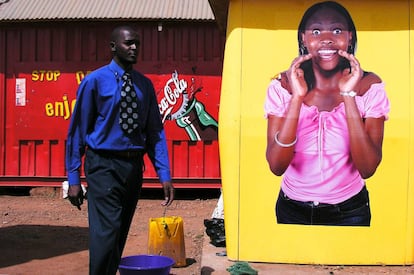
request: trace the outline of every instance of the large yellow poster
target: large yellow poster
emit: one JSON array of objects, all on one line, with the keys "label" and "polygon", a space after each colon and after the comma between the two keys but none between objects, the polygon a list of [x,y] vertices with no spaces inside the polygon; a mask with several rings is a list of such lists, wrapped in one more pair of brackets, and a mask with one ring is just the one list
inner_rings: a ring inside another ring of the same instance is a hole
[{"label": "large yellow poster", "polygon": [[374,72],[382,78],[390,104],[389,118],[385,123],[381,162],[374,175],[365,181],[370,197],[371,220],[369,226],[337,226],[280,224],[276,223],[275,208],[282,177],[275,176],[270,170],[266,158],[267,121],[264,116],[264,105],[267,88],[272,78],[280,72],[287,70],[298,53],[297,29],[303,13],[317,1],[230,0],[219,119],[219,135],[226,231],[227,252],[229,259],[264,262],[335,264],[414,264],[413,245],[413,200],[414,196],[413,185],[413,136],[414,124],[409,106],[414,106],[414,38],[413,31],[414,3],[409,0],[385,1],[338,1],[349,11],[355,24],[358,38],[355,55],[364,70]]}]

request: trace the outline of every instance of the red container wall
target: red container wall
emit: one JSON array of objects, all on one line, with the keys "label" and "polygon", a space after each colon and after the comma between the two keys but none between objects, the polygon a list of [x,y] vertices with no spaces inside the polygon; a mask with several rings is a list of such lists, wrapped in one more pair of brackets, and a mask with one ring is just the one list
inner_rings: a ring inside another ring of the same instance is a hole
[{"label": "red container wall", "polygon": [[[109,36],[116,23],[104,22],[55,22],[53,23],[16,23],[2,26],[0,33],[0,146],[0,185],[6,186],[25,185],[59,185],[66,179],[65,164],[65,142],[67,130],[76,98],[76,90],[83,77],[92,70],[110,61]],[[135,68],[146,75],[153,81],[157,96],[167,135],[172,171],[173,180],[178,187],[189,187],[216,188],[220,186],[220,172],[217,134],[218,112],[225,38],[213,22],[163,22],[160,31],[157,22],[127,22],[138,30],[141,38],[141,52]],[[158,186],[156,174],[147,157],[146,159],[145,186]]]}]

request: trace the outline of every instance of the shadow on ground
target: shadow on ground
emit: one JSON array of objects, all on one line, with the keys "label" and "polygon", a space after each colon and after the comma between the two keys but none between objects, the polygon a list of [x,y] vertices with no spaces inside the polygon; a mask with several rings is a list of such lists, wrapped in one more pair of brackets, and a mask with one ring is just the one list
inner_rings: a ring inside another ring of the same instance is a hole
[{"label": "shadow on ground", "polygon": [[80,251],[88,249],[88,227],[82,227],[56,226],[38,225],[18,225],[14,226],[0,228],[0,250],[2,254],[0,258],[0,268],[24,263],[36,259],[45,259],[57,256]]}]

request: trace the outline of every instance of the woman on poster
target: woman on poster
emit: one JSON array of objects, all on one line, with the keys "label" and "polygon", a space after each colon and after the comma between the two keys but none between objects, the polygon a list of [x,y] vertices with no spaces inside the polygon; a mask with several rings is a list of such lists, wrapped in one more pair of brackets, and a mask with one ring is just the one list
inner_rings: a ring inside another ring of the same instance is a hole
[{"label": "woman on poster", "polygon": [[278,176],[283,176],[276,206],[277,223],[293,224],[370,226],[371,217],[368,191],[364,180],[373,175],[381,161],[384,130],[384,122],[388,119],[389,103],[381,78],[374,73],[364,71],[355,56],[357,37],[355,25],[348,11],[340,4],[330,1],[316,3],[304,13],[298,29],[299,56],[294,59],[289,69],[273,79],[268,87],[265,105],[265,112],[268,120],[266,157],[271,171]]}]

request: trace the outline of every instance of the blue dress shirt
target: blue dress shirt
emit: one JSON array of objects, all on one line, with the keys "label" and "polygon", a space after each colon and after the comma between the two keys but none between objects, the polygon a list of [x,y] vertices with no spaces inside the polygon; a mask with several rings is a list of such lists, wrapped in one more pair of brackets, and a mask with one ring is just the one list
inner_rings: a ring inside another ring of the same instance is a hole
[{"label": "blue dress shirt", "polygon": [[153,85],[149,79],[140,73],[134,70],[130,72],[139,103],[139,115],[140,127],[135,131],[133,136],[126,136],[120,126],[119,121],[119,110],[120,94],[122,82],[121,78],[125,71],[113,60],[109,64],[97,69],[86,76],[81,82],[77,92],[77,99],[70,124],[67,137],[66,160],[66,167],[68,174],[69,185],[80,184],[80,168],[82,164],[82,158],[87,147],[96,150],[109,150],[120,151],[143,150],[147,153],[153,164],[161,182],[171,181],[169,160],[165,134]]}]

